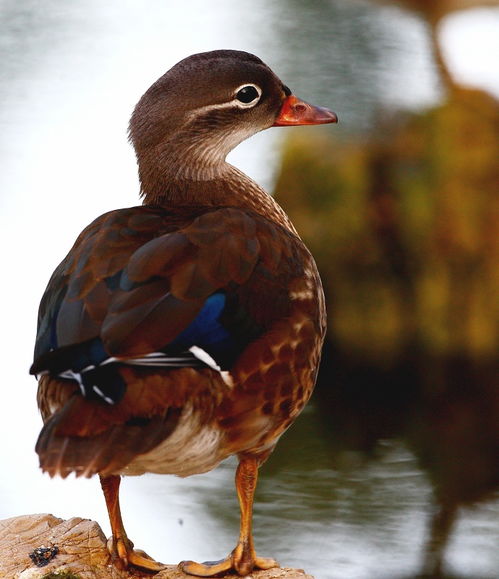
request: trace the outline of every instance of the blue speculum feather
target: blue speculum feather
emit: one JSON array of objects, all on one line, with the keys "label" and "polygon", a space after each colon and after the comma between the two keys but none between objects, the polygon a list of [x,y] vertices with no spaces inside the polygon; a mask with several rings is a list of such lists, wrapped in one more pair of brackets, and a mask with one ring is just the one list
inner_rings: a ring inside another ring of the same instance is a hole
[{"label": "blue speculum feather", "polygon": [[238,339],[223,325],[221,318],[226,306],[226,295],[222,292],[217,292],[208,297],[199,313],[187,328],[169,345],[175,348],[180,347],[184,349],[188,349],[193,346],[197,346],[208,352],[222,369],[227,369],[231,366],[241,349]]},{"label": "blue speculum feather", "polygon": [[220,317],[225,307],[226,297],[223,293],[218,292],[208,297],[199,313],[187,328],[177,336],[172,345],[182,345],[188,347],[195,345],[202,347],[208,347],[224,341],[230,338],[229,332],[223,327],[220,321]]},{"label": "blue speculum feather", "polygon": [[[208,297],[195,319],[171,342],[163,347],[165,352],[173,352],[186,351],[193,346],[197,346],[207,351],[220,365],[225,366],[233,359],[235,344],[230,333],[221,323],[220,318],[226,306],[226,295],[220,291]],[[78,372],[90,366],[98,366],[108,359],[110,355],[106,352],[100,336],[75,346],[65,351],[63,358],[59,361],[66,365],[64,369],[71,369]],[[56,316],[53,317],[51,332],[51,350],[58,350],[56,332]],[[51,368],[49,369],[62,372],[63,368]],[[57,366],[56,358],[53,358],[53,363]]]},{"label": "blue speculum feather", "polygon": [[[204,350],[224,369],[229,368],[239,351],[237,340],[232,339],[230,332],[224,327],[220,319],[226,305],[226,297],[224,293],[218,292],[208,297],[195,319],[171,342],[163,347],[164,356],[158,356],[148,359],[145,364],[143,358],[124,360],[120,363],[147,366],[151,369],[156,365],[160,367],[203,366],[202,362],[189,352],[189,348],[196,346]],[[110,359],[99,336],[65,350],[63,357],[55,356],[49,364],[47,369],[54,374],[77,381],[84,396],[88,398],[102,398],[111,405],[117,402],[124,396],[126,386],[117,368],[116,360]],[[56,325],[56,317],[52,322],[54,330]],[[118,282],[118,275],[111,282]],[[56,344],[56,336],[52,335],[53,340]]]},{"label": "blue speculum feather", "polygon": [[[206,351],[222,369],[229,369],[240,351],[240,342],[220,321],[226,306],[226,295],[222,292],[217,292],[208,297],[195,319],[171,342],[163,348],[164,355],[154,356],[146,360],[142,357],[118,361],[110,358],[100,337],[95,338],[61,351],[61,356],[54,356],[48,365],[48,371],[59,376],[76,380],[86,398],[102,398],[107,402],[112,404],[119,401],[124,395],[126,386],[117,368],[120,363],[147,366],[151,369],[155,366],[162,367],[202,366],[205,364],[188,351],[194,345]],[[57,341],[55,331],[57,315],[53,317],[52,324],[52,350],[57,351]],[[111,285],[118,282],[118,275],[111,281]]]}]

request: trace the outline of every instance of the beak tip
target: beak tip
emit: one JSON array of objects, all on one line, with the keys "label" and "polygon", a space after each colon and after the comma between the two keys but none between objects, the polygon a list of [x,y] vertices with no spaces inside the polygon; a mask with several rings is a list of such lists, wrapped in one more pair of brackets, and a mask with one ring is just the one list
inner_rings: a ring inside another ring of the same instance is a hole
[{"label": "beak tip", "polygon": [[324,121],[324,124],[329,123],[327,124],[332,123],[336,124],[339,122],[338,115],[332,111],[328,109],[324,109],[328,116],[327,120]]}]

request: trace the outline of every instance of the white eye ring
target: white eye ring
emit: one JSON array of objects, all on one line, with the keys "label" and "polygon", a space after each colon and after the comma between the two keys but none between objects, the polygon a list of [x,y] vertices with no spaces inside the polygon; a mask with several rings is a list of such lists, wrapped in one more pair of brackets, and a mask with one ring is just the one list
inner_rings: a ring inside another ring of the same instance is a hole
[{"label": "white eye ring", "polygon": [[235,91],[235,96],[234,101],[238,107],[243,108],[250,108],[256,105],[259,101],[261,97],[262,93],[262,89],[258,86],[254,84],[249,83],[239,86]]}]

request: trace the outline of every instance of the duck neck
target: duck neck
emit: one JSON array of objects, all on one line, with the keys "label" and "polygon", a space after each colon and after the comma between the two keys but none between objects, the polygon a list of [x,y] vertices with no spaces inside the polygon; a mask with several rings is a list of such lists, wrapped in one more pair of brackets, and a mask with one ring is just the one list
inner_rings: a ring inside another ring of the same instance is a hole
[{"label": "duck neck", "polygon": [[139,173],[144,205],[150,205],[166,207],[179,206],[190,206],[237,207],[255,212],[281,225],[296,235],[295,229],[285,212],[271,196],[253,180],[241,171],[224,160],[210,158],[208,154],[197,158],[190,153],[188,163],[184,163],[182,155],[170,156],[162,155],[154,156],[159,162],[154,164],[142,163],[139,156]]}]

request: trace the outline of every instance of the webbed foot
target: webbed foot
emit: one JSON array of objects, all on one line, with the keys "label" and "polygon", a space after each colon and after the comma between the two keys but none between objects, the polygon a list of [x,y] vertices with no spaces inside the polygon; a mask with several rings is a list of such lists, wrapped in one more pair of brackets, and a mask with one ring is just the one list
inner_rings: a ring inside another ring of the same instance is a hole
[{"label": "webbed foot", "polygon": [[132,566],[151,573],[156,573],[166,568],[165,565],[154,560],[142,550],[135,550],[132,542],[127,538],[117,537],[110,537],[107,542],[107,548],[115,564],[125,570]]},{"label": "webbed foot", "polygon": [[193,561],[182,561],[178,566],[184,573],[200,577],[211,577],[231,572],[235,572],[240,576],[246,576],[254,570],[259,569],[264,570],[280,566],[274,559],[258,557],[252,548],[248,549],[239,544],[229,556],[224,559],[217,561],[210,561],[202,563],[198,563]]}]

